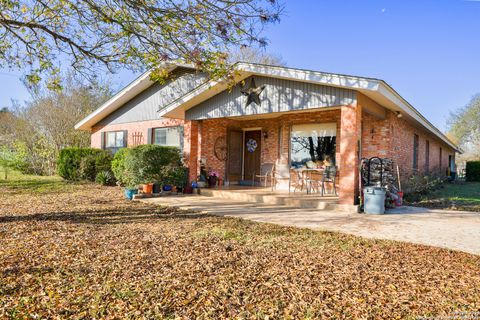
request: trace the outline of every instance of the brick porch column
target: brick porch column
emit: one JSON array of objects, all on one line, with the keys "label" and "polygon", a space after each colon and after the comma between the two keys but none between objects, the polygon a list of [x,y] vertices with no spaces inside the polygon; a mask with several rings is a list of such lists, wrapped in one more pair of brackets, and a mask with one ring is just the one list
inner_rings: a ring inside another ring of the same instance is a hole
[{"label": "brick porch column", "polygon": [[359,179],[358,169],[359,165],[359,142],[361,138],[361,106],[357,105],[350,105],[341,107],[340,141],[339,142],[340,151],[339,180],[339,200],[340,204],[345,204],[352,205],[358,203],[359,187],[358,189]]},{"label": "brick porch column", "polygon": [[185,164],[189,169],[189,183],[196,180],[199,173],[199,142],[200,136],[199,123],[196,121],[185,121],[184,126],[184,159]]}]

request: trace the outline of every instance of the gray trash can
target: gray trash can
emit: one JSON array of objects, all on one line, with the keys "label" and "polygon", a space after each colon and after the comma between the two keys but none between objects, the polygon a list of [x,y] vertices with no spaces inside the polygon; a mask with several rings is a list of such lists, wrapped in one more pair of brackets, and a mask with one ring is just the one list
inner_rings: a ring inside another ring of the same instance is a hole
[{"label": "gray trash can", "polygon": [[385,214],[385,200],[386,192],[385,188],[377,187],[364,187],[364,212],[368,214]]}]

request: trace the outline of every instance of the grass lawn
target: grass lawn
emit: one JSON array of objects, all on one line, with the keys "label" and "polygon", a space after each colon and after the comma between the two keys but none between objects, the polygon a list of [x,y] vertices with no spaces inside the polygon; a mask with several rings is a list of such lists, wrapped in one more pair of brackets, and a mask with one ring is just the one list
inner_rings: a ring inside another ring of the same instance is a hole
[{"label": "grass lawn", "polygon": [[231,318],[276,319],[358,318],[371,319],[415,318],[421,316],[451,315],[455,312],[480,310],[480,256],[425,246],[389,241],[371,240],[337,233],[319,232],[185,212],[180,212],[147,204],[122,200],[120,188],[66,183],[54,178],[17,177],[20,179],[1,183],[0,220],[0,319],[50,318],[97,319],[139,319],[220,319]]},{"label": "grass lawn", "polygon": [[446,184],[440,189],[432,193],[422,197],[419,201],[413,203],[413,205],[434,208],[457,210],[462,210],[480,212],[480,182],[460,182],[456,183],[452,183]]}]

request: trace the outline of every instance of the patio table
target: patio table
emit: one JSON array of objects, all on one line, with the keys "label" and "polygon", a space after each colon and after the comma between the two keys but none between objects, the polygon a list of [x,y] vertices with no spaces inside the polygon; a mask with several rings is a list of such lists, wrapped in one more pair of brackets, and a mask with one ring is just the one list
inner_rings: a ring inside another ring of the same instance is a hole
[{"label": "patio table", "polygon": [[[294,169],[300,172],[300,175],[304,181],[306,186],[306,190],[307,194],[308,194],[312,193],[312,189],[316,186],[318,188],[318,192],[320,192],[320,185],[321,185],[325,168],[301,168],[297,169]],[[338,169],[336,173],[338,176]]]}]

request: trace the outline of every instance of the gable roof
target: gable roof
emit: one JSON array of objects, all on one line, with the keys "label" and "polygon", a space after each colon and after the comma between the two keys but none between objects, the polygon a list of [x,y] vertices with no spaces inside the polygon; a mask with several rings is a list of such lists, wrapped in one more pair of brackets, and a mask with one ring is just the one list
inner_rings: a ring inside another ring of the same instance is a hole
[{"label": "gable roof", "polygon": [[[242,62],[238,62],[235,66],[236,73],[235,82],[240,81],[250,76],[255,75],[312,83],[327,86],[336,87],[354,90],[361,93],[370,98],[382,106],[395,112],[399,112],[407,119],[412,120],[439,138],[455,150],[461,152],[456,145],[452,142],[437,128],[430,122],[416,109],[387,83],[380,79],[322,72],[309,70],[276,66]],[[181,97],[175,100],[160,110],[159,116],[184,119],[185,111],[210,98],[222,91],[228,89],[228,83],[220,80],[212,80],[203,84]]]},{"label": "gable roof", "polygon": [[[406,100],[402,97],[389,85],[384,81],[380,79],[322,72],[309,70],[242,62],[239,62],[234,65],[235,72],[234,81],[239,82],[250,76],[256,75],[310,83],[353,90],[361,93],[370,98],[382,106],[393,111],[401,113],[407,119],[416,123],[439,138],[455,150],[460,152],[457,146],[453,143]],[[159,117],[185,119],[185,111],[229,88],[229,82],[222,80],[211,80],[204,83],[170,103],[159,110]],[[74,127],[78,129],[84,129],[94,124],[129,100],[152,84],[149,78],[150,73],[146,72]],[[172,70],[178,66],[191,67],[190,65],[171,65]]]},{"label": "gable roof", "polygon": [[[154,84],[154,83],[150,78],[151,70],[145,72],[120,91],[94,111],[75,125],[75,129],[80,130],[89,130],[94,125],[121,107],[130,100]],[[187,64],[164,64],[169,73],[178,68],[185,68],[194,70],[193,65]]]}]

